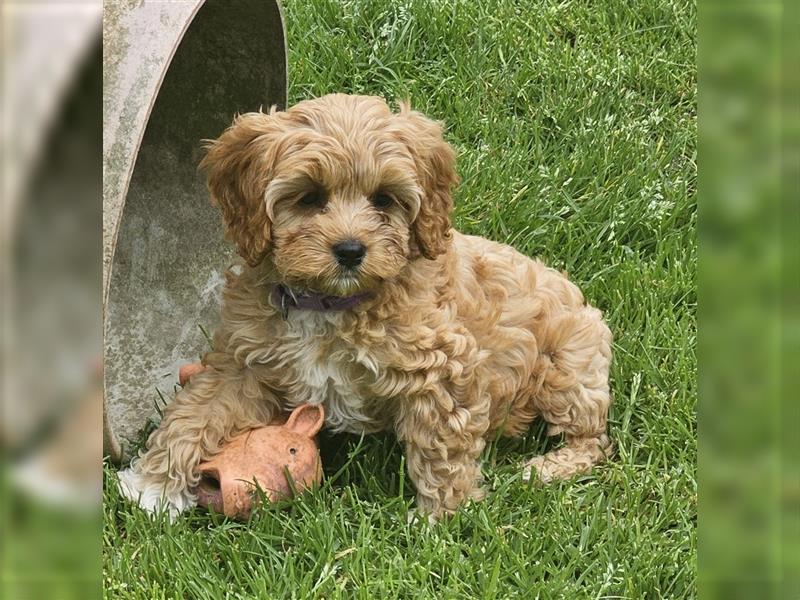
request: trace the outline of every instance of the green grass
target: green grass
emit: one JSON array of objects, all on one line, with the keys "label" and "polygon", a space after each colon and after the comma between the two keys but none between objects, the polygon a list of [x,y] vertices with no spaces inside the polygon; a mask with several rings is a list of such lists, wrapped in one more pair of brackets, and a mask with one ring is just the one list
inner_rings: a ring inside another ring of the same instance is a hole
[{"label": "green grass", "polygon": [[284,506],[263,508],[249,523],[228,522],[196,510],[174,523],[152,519],[120,500],[106,470],[103,584],[109,597],[170,598],[683,598],[696,596],[696,518],[696,132],[695,7],[693,1],[639,0],[520,2],[510,0],[388,1],[286,0],[291,102],[335,91],[381,95],[390,100],[409,97],[416,108],[447,123],[447,138],[457,150],[462,183],[456,194],[456,227],[502,241],[568,272],[607,317],[615,336],[611,432],[617,446],[617,457],[588,476],[543,488],[520,481],[520,461],[555,444],[536,425],[524,440],[502,440],[487,449],[484,470],[491,493],[487,499],[434,526],[405,523],[414,493],[404,472],[401,450],[391,436],[321,438],[327,478],[320,489]]}]

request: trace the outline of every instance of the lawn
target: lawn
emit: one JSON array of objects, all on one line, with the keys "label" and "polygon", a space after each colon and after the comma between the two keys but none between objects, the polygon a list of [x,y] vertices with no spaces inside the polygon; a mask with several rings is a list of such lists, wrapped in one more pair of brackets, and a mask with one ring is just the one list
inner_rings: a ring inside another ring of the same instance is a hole
[{"label": "lawn", "polygon": [[455,224],[460,230],[502,241],[568,272],[606,316],[615,335],[611,432],[617,447],[616,457],[587,476],[545,487],[520,481],[522,459],[558,444],[535,425],[524,439],[497,441],[485,452],[484,471],[491,492],[487,499],[434,526],[405,521],[414,498],[397,442],[390,436],[321,436],[327,478],[320,489],[283,506],[263,508],[247,523],[230,522],[197,510],[172,523],[151,519],[119,498],[107,467],[103,548],[104,582],[107,597],[155,598],[683,598],[696,596],[696,400],[696,10],[692,0],[519,1],[433,0],[382,1],[286,0],[285,7],[289,44],[290,102],[335,91],[379,95],[391,100],[409,97],[416,108],[446,123],[447,137],[457,151],[462,183],[456,193]]}]

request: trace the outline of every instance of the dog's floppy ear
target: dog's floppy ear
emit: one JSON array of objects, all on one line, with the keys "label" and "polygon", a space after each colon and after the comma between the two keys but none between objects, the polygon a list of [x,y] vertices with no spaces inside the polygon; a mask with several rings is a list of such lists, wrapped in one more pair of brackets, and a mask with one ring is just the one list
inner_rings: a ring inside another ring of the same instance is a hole
[{"label": "dog's floppy ear", "polygon": [[401,102],[398,118],[405,120],[404,134],[405,140],[413,155],[424,196],[421,200],[419,212],[412,226],[413,240],[420,253],[428,259],[433,259],[446,251],[452,237],[450,215],[453,205],[450,189],[460,181],[455,172],[455,153],[443,137],[441,125],[416,111],[412,111],[408,102]]},{"label": "dog's floppy ear", "polygon": [[200,165],[207,175],[212,202],[220,207],[226,227],[227,236],[235,243],[238,253],[252,266],[257,265],[269,251],[271,227],[264,196],[275,162],[274,138],[278,131],[274,107],[270,114],[258,112],[242,114],[236,117],[233,123],[218,139],[207,141],[207,152]]}]

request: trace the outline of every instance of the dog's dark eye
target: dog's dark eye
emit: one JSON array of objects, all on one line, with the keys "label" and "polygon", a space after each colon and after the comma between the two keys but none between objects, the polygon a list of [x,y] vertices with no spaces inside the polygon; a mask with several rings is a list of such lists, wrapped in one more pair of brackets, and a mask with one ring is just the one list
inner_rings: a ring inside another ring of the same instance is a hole
[{"label": "dog's dark eye", "polygon": [[385,209],[389,207],[393,204],[394,200],[389,194],[383,193],[376,193],[372,198],[372,202],[375,207],[381,209]]},{"label": "dog's dark eye", "polygon": [[325,202],[325,197],[323,193],[319,191],[315,191],[307,193],[300,198],[297,203],[301,208],[315,208],[324,206]]}]

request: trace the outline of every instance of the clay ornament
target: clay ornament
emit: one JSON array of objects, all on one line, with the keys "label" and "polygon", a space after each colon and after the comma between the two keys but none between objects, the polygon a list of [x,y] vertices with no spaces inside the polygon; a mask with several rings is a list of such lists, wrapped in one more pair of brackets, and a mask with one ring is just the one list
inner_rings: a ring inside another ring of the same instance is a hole
[{"label": "clay ornament", "polygon": [[[303,404],[294,409],[285,424],[275,423],[245,432],[233,438],[210,460],[200,464],[198,468],[201,475],[200,483],[193,491],[197,497],[198,504],[231,518],[244,519],[248,518],[258,497],[256,493],[256,482],[270,502],[293,496],[293,492],[300,492],[320,482],[322,478],[321,460],[315,438],[324,423],[324,410],[321,405]],[[287,472],[293,481],[291,487],[287,478]]]},{"label": "clay ornament", "polygon": [[179,368],[179,382],[180,386],[185,387],[189,381],[192,375],[202,371],[206,368],[202,363],[198,362],[188,364],[184,365]]}]

